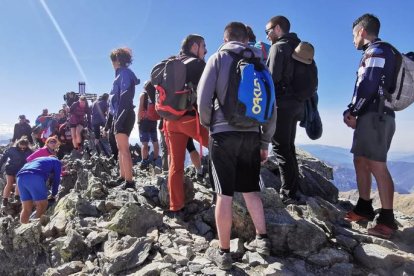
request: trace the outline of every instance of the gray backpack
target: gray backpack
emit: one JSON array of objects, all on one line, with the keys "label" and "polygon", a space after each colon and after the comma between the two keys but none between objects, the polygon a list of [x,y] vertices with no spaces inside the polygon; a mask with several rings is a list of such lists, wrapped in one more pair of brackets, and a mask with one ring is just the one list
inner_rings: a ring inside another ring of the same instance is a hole
[{"label": "gray backpack", "polygon": [[183,116],[186,113],[194,108],[193,106],[196,100],[195,89],[191,83],[186,83],[186,64],[196,59],[194,58],[188,58],[183,60],[178,57],[173,56],[155,65],[151,72],[151,83],[156,87],[156,99],[155,108],[160,117],[170,120],[177,120]]},{"label": "gray backpack", "polygon": [[413,52],[405,54],[400,53],[395,47],[388,43],[384,42],[379,42],[390,46],[396,58],[396,68],[394,78],[395,85],[393,91],[384,91],[386,97],[385,106],[390,108],[395,111],[399,111],[404,109],[411,105],[414,101],[414,56]]}]

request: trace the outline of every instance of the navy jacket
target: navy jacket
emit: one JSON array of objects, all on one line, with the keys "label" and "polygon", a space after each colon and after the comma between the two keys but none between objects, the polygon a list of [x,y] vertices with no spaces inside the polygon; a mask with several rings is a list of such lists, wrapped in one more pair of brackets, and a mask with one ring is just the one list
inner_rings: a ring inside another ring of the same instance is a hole
[{"label": "navy jacket", "polygon": [[33,151],[32,150],[28,148],[24,151],[22,151],[16,147],[11,147],[5,152],[0,160],[0,167],[6,162],[5,170],[7,175],[16,175],[19,170],[23,167],[26,162],[26,158],[30,155],[31,155]]},{"label": "navy jacket", "polygon": [[[378,92],[382,77],[384,77],[384,87],[389,90],[393,84],[394,73],[396,62],[394,54],[389,46],[380,42],[380,38],[364,46],[363,58],[361,59],[357,74],[357,79],[351,104],[348,105],[351,115],[355,116],[359,116],[369,111],[378,111],[379,100],[379,96]],[[394,116],[394,112],[390,109],[386,109],[387,113]]]},{"label": "navy jacket", "polygon": [[24,174],[33,174],[41,176],[44,178],[45,183],[50,176],[53,175],[52,196],[56,196],[57,194],[60,180],[61,168],[61,162],[57,158],[53,157],[39,157],[30,162],[25,164],[21,170],[17,173],[17,177],[18,177]]}]

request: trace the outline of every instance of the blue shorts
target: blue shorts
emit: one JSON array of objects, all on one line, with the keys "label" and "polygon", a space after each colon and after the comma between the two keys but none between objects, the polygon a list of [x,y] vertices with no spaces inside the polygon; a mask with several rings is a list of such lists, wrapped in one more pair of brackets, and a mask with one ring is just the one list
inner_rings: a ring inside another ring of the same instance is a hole
[{"label": "blue shorts", "polygon": [[48,195],[47,196],[48,191],[46,183],[43,177],[39,175],[27,173],[28,174],[22,174],[17,177],[17,184],[19,189],[21,201],[37,201],[46,200]]},{"label": "blue shorts", "polygon": [[139,130],[140,142],[142,143],[146,143],[150,141],[150,140],[153,142],[158,142],[157,131],[157,121],[143,120],[142,120],[139,125]]}]

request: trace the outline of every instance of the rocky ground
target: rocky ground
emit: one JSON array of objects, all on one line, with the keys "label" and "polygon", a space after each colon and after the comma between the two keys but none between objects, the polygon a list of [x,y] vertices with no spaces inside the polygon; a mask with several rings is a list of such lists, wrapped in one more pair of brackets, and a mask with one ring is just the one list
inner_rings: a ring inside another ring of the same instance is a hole
[{"label": "rocky ground", "polygon": [[[168,190],[166,186],[166,175],[153,168],[147,171],[139,171],[138,166],[134,167],[137,190],[123,190],[116,186],[117,175],[113,160],[95,157],[70,161],[68,165],[69,173],[63,177],[58,202],[45,216],[26,225],[21,225],[16,216],[20,207],[16,204],[0,217],[0,275],[209,275],[369,275],[414,275],[414,223],[412,217],[397,213],[399,230],[390,241],[366,235],[368,225],[352,224],[343,220],[344,213],[353,207],[349,201],[338,199],[338,191],[331,182],[332,170],[323,163],[304,152],[299,152],[300,169],[302,174],[301,187],[306,204],[284,206],[277,193],[280,183],[276,161],[272,158],[263,166],[261,176],[266,186],[262,193],[268,232],[272,245],[272,254],[268,257],[244,250],[242,243],[255,237],[253,225],[241,196],[235,196],[231,250],[235,262],[231,271],[225,272],[219,269],[204,256],[208,247],[217,246],[214,218],[213,194],[209,187],[208,179],[197,178],[194,168],[187,168],[185,180],[186,185],[187,217],[172,218],[163,214],[168,205]],[[2,178],[0,188],[5,184]]]}]

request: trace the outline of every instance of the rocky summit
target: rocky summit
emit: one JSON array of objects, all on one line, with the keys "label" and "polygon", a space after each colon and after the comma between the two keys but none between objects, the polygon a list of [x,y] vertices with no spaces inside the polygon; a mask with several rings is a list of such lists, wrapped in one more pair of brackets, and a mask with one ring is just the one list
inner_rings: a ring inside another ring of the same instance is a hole
[{"label": "rocky summit", "polygon": [[[62,178],[58,202],[48,210],[46,215],[25,225],[18,222],[19,205],[16,201],[0,217],[0,275],[164,275],[374,275],[414,275],[414,222],[412,217],[396,212],[396,219],[400,229],[390,241],[366,235],[371,224],[349,223],[343,220],[345,213],[353,207],[352,202],[338,197],[338,190],[332,183],[332,170],[322,162],[302,151],[298,151],[301,175],[300,188],[304,205],[284,205],[279,197],[280,180],[277,162],[271,157],[261,168],[261,178],[266,187],[262,193],[268,232],[272,247],[270,256],[262,256],[244,249],[243,243],[254,238],[254,228],[241,195],[235,196],[231,248],[234,265],[230,271],[222,271],[206,258],[207,248],[218,246],[214,220],[214,197],[207,178],[200,178],[192,166],[185,169],[186,209],[179,217],[167,213],[168,200],[167,175],[152,167],[148,170],[140,170],[138,166],[134,166],[134,177],[137,189],[122,190],[117,184],[116,161],[95,156],[72,160],[67,156],[67,172]],[[0,181],[0,187],[5,186],[3,177]]]}]

